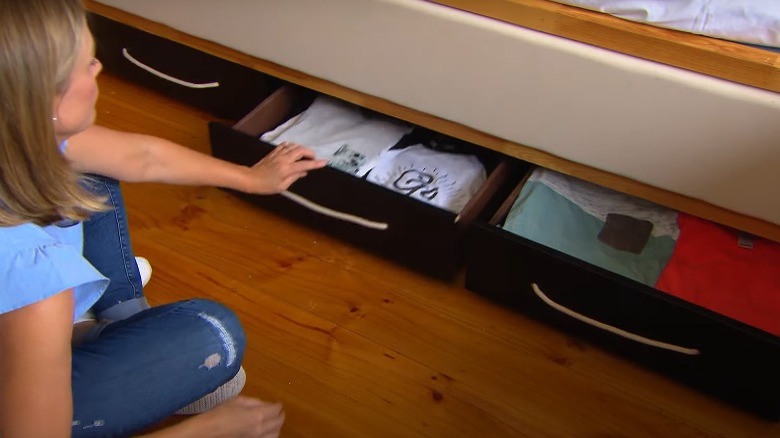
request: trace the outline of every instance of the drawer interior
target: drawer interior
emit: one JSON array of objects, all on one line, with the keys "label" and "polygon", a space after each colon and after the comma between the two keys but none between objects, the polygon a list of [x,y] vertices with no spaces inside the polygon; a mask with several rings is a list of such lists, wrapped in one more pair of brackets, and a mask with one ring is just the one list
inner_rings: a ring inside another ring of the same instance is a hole
[{"label": "drawer interior", "polygon": [[[754,331],[759,335],[771,338],[780,339],[775,335],[766,332],[758,327],[768,327],[764,330],[770,330],[767,325],[762,326],[759,319],[752,319],[747,313],[743,319],[733,313],[721,303],[720,306],[703,304],[710,301],[687,300],[687,294],[679,292],[667,292],[661,285],[660,276],[657,283],[649,284],[644,284],[623,276],[619,273],[593,265],[585,258],[580,258],[552,248],[511,232],[503,227],[508,213],[517,200],[531,173],[522,178],[511,193],[493,214],[486,213],[482,218],[490,227],[496,228],[507,239],[516,242],[524,247],[532,248],[551,254],[573,266],[578,266],[584,271],[591,271],[594,275],[598,275],[608,279],[615,283],[619,282],[636,289],[642,289],[671,301],[676,302],[712,316],[734,326],[742,326],[745,330]],[[724,304],[727,294],[737,293],[731,288],[719,290],[716,285],[714,290],[704,289],[699,293],[703,295],[710,293],[720,297]],[[672,258],[667,261],[664,270],[675,261],[674,256],[679,242],[675,241],[674,246],[671,250]],[[731,269],[729,265],[719,265],[722,271],[731,270],[731,275],[737,277],[741,275],[739,271]],[[738,243],[735,236],[734,241],[735,248]],[[698,286],[702,283],[691,283]],[[723,258],[724,262],[731,259]],[[686,230],[681,228],[681,233]],[[750,248],[743,251],[751,251]],[[766,307],[760,307],[762,311]],[[780,318],[780,314],[775,315]]]},{"label": "drawer interior", "polygon": [[[406,194],[367,180],[367,176],[360,176],[329,166],[319,170],[298,181],[281,197],[248,196],[249,200],[284,216],[366,247],[376,249],[381,253],[427,273],[450,278],[460,268],[462,261],[462,237],[475,218],[485,210],[495,210],[513,188],[509,185],[528,164],[478,146],[410,124],[411,130],[390,149],[401,151],[406,147],[427,141],[443,150],[449,148],[475,156],[484,166],[487,178],[478,186],[472,186],[474,190],[459,213],[411,197]],[[230,127],[213,121],[210,127],[212,142],[212,153],[219,158],[245,165],[253,164],[272,151],[275,146],[262,140],[261,136],[307,109],[321,95],[311,90],[291,84],[283,84]],[[360,218],[360,222],[346,222],[331,214],[323,216],[321,207],[332,213]],[[360,112],[373,113],[367,109],[356,107]],[[359,225],[370,221],[371,228]],[[379,118],[388,119],[385,115],[375,113]],[[321,211],[308,207],[313,203]]]},{"label": "drawer interior", "polygon": [[508,231],[501,226],[529,178],[528,173],[516,181],[511,192],[495,210],[482,212],[469,234],[466,246],[466,287],[479,294],[567,332],[578,335],[702,390],[734,402],[767,417],[776,418],[780,413],[780,375],[776,372],[780,365],[780,338],[741,322],[596,266]]},{"label": "drawer interior", "polygon": [[233,129],[252,137],[259,138],[262,133],[269,131],[308,107],[316,97],[316,93],[286,83],[278,88],[234,125]]},{"label": "drawer interior", "polygon": [[[466,206],[453,218],[458,228],[464,229],[482,212],[487,209],[495,209],[496,204],[502,202],[508,193],[507,186],[512,177],[529,165],[518,160],[511,159],[500,154],[426,129],[415,127],[413,134],[402,139],[394,148],[403,147],[416,142],[421,139],[454,143],[458,143],[477,156],[485,167],[488,176],[485,182],[470,199]],[[258,139],[262,134],[275,128],[290,118],[304,111],[318,96],[316,92],[290,84],[285,84],[280,87],[231,127],[235,130],[256,139],[260,143],[265,143]],[[379,116],[387,118],[389,117],[375,112]],[[362,108],[361,111],[373,112]]]}]

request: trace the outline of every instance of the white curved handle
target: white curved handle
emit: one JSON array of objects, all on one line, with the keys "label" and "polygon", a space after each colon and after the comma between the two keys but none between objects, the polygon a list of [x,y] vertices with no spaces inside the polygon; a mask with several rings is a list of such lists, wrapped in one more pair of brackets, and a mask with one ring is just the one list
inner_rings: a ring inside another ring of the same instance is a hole
[{"label": "white curved handle", "polygon": [[687,348],[654,340],[626,331],[590,318],[565,307],[553,301],[543,293],[536,283],[532,283],[531,285],[534,292],[544,303],[557,310],[571,317],[588,324],[601,329],[628,339],[647,345],[676,352],[687,355],[698,355],[702,352],[698,349]]},{"label": "white curved handle", "polygon": [[356,224],[367,228],[379,230],[387,230],[389,226],[387,223],[373,221],[357,216],[328,208],[313,202],[297,194],[287,191],[280,192],[280,194],[290,200],[297,203],[302,206],[318,213],[331,217]]},{"label": "white curved handle", "polygon": [[168,81],[185,87],[197,89],[216,88],[220,86],[219,82],[198,83],[194,83],[182,80],[166,74],[147,65],[141,62],[132,56],[126,48],[122,48],[122,55],[129,61],[140,68],[158,77]]}]

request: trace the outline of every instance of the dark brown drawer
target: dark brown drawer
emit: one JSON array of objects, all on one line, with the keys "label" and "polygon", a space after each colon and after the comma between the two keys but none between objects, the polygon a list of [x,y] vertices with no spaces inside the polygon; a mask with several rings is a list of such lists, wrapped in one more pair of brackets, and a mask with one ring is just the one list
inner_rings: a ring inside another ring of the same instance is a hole
[{"label": "dark brown drawer", "polygon": [[650,287],[519,236],[502,228],[503,217],[501,212],[492,218],[484,214],[474,222],[466,237],[466,285],[468,289],[570,333],[590,340],[695,387],[730,401],[766,417],[778,419],[780,410],[780,339],[770,334],[679,299]]},{"label": "dark brown drawer", "polygon": [[219,58],[92,13],[88,18],[96,41],[96,54],[103,64],[106,70],[153,89],[186,103],[205,110],[220,118],[237,120],[253,108],[259,100],[265,97],[279,85],[275,79],[251,69]]},{"label": "dark brown drawer", "polygon": [[[482,149],[482,160],[488,173],[486,181],[459,214],[439,208],[342,171],[328,167],[313,172],[293,185],[288,192],[277,196],[244,196],[252,202],[280,214],[377,252],[413,268],[438,276],[452,277],[462,264],[462,235],[475,216],[492,202],[500,202],[501,198],[495,196],[498,191],[512,189],[506,185],[512,172],[516,172],[519,165],[512,165],[496,153]],[[260,134],[269,131],[307,107],[317,95],[309,90],[285,84],[234,126],[212,123],[210,129],[213,155],[238,164],[254,164],[275,147],[259,140]]]}]

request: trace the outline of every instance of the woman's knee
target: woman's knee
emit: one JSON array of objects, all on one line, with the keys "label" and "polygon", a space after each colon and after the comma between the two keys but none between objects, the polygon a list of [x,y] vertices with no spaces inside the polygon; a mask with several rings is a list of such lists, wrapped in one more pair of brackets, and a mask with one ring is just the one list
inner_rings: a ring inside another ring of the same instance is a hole
[{"label": "woman's knee", "polygon": [[242,325],[236,314],[231,309],[220,303],[206,299],[193,299],[188,302],[187,305],[193,313],[197,315],[199,321],[206,324],[200,324],[201,327],[205,327],[211,336],[216,336],[223,345],[227,357],[224,358],[226,366],[235,368],[236,369],[240,366],[246,344],[246,335]]}]

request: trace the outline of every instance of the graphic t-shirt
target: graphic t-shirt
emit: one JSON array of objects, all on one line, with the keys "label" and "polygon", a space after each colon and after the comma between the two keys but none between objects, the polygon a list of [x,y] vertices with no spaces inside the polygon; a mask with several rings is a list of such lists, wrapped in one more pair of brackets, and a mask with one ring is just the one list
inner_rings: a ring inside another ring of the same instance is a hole
[{"label": "graphic t-shirt", "polygon": [[260,136],[260,140],[276,145],[285,142],[298,143],[314,151],[317,158],[327,160],[329,166],[362,177],[369,171],[378,156],[392,147],[406,134],[412,130],[411,126],[377,115],[367,113],[356,106],[325,96],[318,96],[306,110],[288,120],[271,131],[264,133]]},{"label": "graphic t-shirt", "polygon": [[381,154],[375,166],[367,176],[367,180],[422,201],[456,213],[460,212],[486,180],[486,169],[477,156],[437,151],[419,144],[400,149],[394,149]]}]

